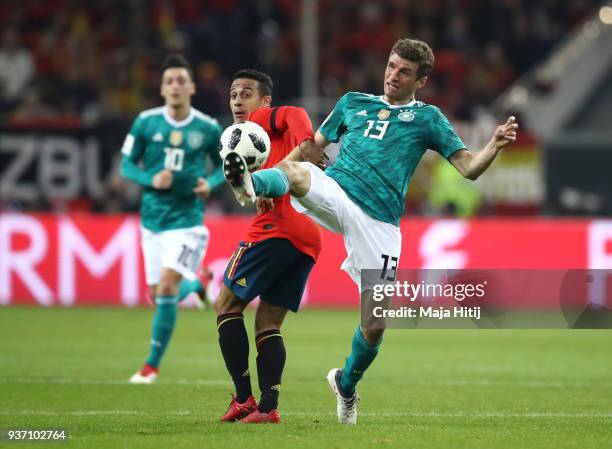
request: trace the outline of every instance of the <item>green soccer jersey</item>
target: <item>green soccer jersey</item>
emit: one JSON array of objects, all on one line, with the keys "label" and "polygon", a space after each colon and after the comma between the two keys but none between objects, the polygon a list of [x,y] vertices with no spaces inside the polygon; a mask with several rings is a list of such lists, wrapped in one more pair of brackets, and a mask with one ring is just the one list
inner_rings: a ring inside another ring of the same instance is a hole
[{"label": "green soccer jersey", "polygon": [[[170,117],[165,107],[159,107],[141,112],[134,122],[122,148],[122,159],[121,172],[123,176],[144,186],[140,210],[142,225],[153,232],[197,226],[203,224],[204,202],[193,191],[199,177],[206,178],[212,190],[224,181],[218,149],[222,129],[216,120],[192,107],[186,119],[179,122]],[[164,168],[173,172],[173,180],[171,188],[166,190],[159,190],[152,187],[153,176]],[[206,156],[212,160],[215,171],[206,177]]]},{"label": "green soccer jersey", "polygon": [[414,100],[405,105],[391,105],[380,96],[351,92],[340,99],[319,130],[330,142],[338,142],[344,136],[336,163],[326,170],[326,174],[335,180],[356,204],[369,215],[378,220],[397,225],[403,213],[408,186],[415,169],[427,149],[435,150],[447,159],[455,152],[465,147],[448,120],[437,107]]}]

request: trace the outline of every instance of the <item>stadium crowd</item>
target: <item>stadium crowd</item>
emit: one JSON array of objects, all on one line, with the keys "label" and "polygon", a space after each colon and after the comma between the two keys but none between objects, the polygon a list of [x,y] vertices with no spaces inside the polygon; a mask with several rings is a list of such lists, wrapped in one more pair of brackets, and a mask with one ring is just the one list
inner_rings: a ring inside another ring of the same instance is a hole
[{"label": "stadium crowd", "polygon": [[[115,153],[136,113],[159,104],[159,64],[169,52],[184,52],[194,67],[197,91],[192,104],[227,125],[230,119],[227,103],[228,81],[234,71],[246,67],[258,67],[276,80],[274,104],[284,104],[299,101],[301,80],[300,41],[301,2],[292,0],[161,0],[121,2],[116,0],[91,0],[85,3],[74,0],[8,0],[0,3],[0,120],[4,127],[78,128],[89,127],[104,130],[106,151]],[[488,105],[519,76],[544,57],[557,42],[597,4],[596,0],[434,0],[419,3],[400,0],[319,0],[319,88],[321,96],[334,100],[347,91],[377,92],[381,90],[380,74],[386,62],[389,49],[396,38],[408,36],[426,40],[436,53],[436,66],[426,87],[420,91],[420,99],[437,105],[453,120],[470,120],[478,110]]]},{"label": "stadium crowd", "polygon": [[[258,66],[280,81],[276,87],[276,103],[283,103],[300,96],[300,2],[289,0],[173,0],[122,2],[114,0],[95,0],[85,3],[69,0],[26,1],[9,0],[0,4],[0,27],[3,31],[0,52],[0,80],[3,122],[14,123],[31,120],[60,120],[66,123],[94,124],[106,117],[122,117],[129,121],[138,110],[158,104],[159,63],[165,53],[184,50],[195,67],[199,91],[193,103],[214,116],[228,116],[226,101],[229,76],[237,69],[247,66]],[[380,66],[386,62],[388,50],[397,37],[411,36],[428,41],[436,51],[437,65],[422,99],[436,104],[456,118],[469,118],[475,108],[487,105],[520,74],[546,55],[553,45],[598,2],[591,0],[433,0],[422,3],[401,1],[321,0],[319,4],[320,94],[334,99],[348,91],[380,91]]]}]

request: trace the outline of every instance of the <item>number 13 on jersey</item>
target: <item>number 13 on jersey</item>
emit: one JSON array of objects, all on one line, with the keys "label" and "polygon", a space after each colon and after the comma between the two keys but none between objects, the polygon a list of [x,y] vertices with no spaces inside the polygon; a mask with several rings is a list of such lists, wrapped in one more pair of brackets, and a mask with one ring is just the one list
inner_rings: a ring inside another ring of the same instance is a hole
[{"label": "number 13 on jersey", "polygon": [[371,120],[367,120],[368,126],[364,132],[363,136],[375,139],[382,140],[385,134],[390,122],[387,120],[377,120],[379,121]]}]

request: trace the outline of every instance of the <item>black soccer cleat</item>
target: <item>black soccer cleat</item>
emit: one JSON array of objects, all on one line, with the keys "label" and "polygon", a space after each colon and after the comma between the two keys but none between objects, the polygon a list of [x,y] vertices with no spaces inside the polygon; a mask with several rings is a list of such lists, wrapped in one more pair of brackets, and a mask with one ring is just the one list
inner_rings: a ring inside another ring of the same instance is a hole
[{"label": "black soccer cleat", "polygon": [[238,202],[243,206],[248,203],[252,204],[255,203],[256,197],[250,173],[249,173],[247,165],[243,157],[239,154],[235,152],[231,152],[225,156],[223,163],[223,171],[225,179],[231,187]]}]

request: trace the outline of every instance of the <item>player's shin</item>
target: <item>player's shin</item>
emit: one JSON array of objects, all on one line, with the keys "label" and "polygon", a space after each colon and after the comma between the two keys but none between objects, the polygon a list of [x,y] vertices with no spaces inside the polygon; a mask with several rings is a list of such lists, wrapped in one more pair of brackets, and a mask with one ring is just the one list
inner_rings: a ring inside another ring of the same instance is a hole
[{"label": "player's shin", "polygon": [[376,357],[379,351],[381,341],[377,342],[376,345],[372,345],[365,339],[358,325],[352,340],[352,351],[345,363],[340,380],[340,385],[343,394],[352,395],[355,391],[356,385],[361,379],[364,373]]},{"label": "player's shin", "polygon": [[227,369],[233,380],[236,390],[236,401],[243,404],[252,394],[250,376],[248,368],[249,344],[246,330],[242,313],[227,313],[218,316],[217,321],[217,326],[219,334],[219,343],[221,350]]},{"label": "player's shin", "polygon": [[281,168],[272,168],[258,171],[252,174],[253,187],[257,196],[272,198],[279,197],[289,192],[290,184],[286,173]]},{"label": "player's shin", "polygon": [[286,353],[283,339],[279,329],[274,329],[262,332],[256,336],[256,342],[258,354],[257,359],[257,366],[259,385],[261,392],[261,399],[258,406],[258,410],[262,413],[268,413],[273,410],[278,408],[278,400],[282,375],[286,359]]},{"label": "player's shin", "polygon": [[171,296],[157,296],[155,299],[156,307],[152,327],[151,345],[148,359],[146,361],[147,364],[154,368],[158,367],[164,354],[172,335],[176,323],[177,313],[177,302],[175,297]]},{"label": "player's shin", "polygon": [[181,279],[177,296],[178,302],[180,302],[187,298],[190,293],[194,293],[201,294],[204,289],[200,280],[193,280]]}]

